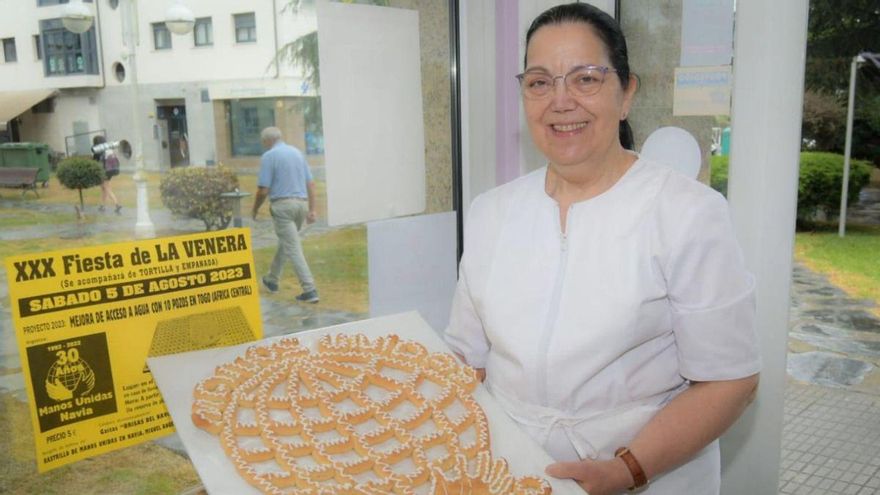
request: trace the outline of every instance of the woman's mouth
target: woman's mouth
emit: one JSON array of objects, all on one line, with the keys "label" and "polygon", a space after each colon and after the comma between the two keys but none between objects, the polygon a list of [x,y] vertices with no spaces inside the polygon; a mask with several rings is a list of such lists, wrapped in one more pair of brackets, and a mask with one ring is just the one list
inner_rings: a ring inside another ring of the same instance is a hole
[{"label": "woman's mouth", "polygon": [[569,133],[574,132],[586,127],[587,123],[585,122],[576,122],[578,123],[555,124],[551,124],[551,128],[556,132],[561,133]]}]

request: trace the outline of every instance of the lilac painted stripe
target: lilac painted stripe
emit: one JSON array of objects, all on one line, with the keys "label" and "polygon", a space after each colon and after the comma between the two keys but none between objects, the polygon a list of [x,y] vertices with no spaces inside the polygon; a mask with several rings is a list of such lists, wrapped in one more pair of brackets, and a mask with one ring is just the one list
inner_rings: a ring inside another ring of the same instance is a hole
[{"label": "lilac painted stripe", "polygon": [[519,122],[518,111],[520,103],[518,84],[513,76],[519,72],[518,0],[495,0],[496,22],[495,28],[496,64],[496,184],[503,184],[519,176],[520,149]]}]

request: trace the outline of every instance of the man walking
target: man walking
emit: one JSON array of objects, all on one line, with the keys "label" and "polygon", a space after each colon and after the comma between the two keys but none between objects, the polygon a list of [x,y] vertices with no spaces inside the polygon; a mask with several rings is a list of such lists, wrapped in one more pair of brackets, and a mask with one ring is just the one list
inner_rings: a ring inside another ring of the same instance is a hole
[{"label": "man walking", "polygon": [[261,143],[265,151],[262,156],[257,184],[258,188],[253,207],[253,218],[256,220],[259,209],[268,196],[270,203],[270,210],[279,244],[267,275],[262,277],[262,283],[271,292],[277,292],[280,277],[285,259],[291,261],[303,291],[295,300],[302,302],[317,303],[319,298],[312,275],[303,252],[299,232],[303,222],[310,224],[316,221],[314,184],[311,172],[302,153],[296,148],[285,143],[282,139],[281,131],[276,127],[267,127],[261,131]]}]

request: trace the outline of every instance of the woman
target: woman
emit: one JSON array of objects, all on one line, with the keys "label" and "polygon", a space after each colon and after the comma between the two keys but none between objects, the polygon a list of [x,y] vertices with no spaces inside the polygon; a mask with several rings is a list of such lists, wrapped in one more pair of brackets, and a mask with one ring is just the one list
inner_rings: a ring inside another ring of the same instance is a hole
[{"label": "woman", "polygon": [[104,212],[106,203],[109,198],[115,206],[115,214],[120,215],[122,207],[111,188],[110,181],[113,177],[119,174],[119,161],[112,149],[110,148],[99,146],[106,143],[106,139],[101,135],[96,135],[93,139],[93,159],[102,164],[105,172],[105,179],[101,185],[102,195],[99,211]]},{"label": "woman", "polygon": [[638,82],[629,71],[625,40],[613,18],[584,3],[551,8],[534,20],[527,34],[525,70],[519,77],[530,135],[549,161],[548,166],[479,196],[472,205],[466,227],[464,254],[446,340],[468,363],[484,373],[486,385],[512,418],[558,461],[546,469],[550,476],[574,479],[592,495],[612,494],[649,483],[644,494],[718,494],[720,481],[718,438],[740,415],[756,391],[760,366],[754,327],[754,284],[735,241],[725,199],[705,186],[631,152],[631,134],[626,120]]}]

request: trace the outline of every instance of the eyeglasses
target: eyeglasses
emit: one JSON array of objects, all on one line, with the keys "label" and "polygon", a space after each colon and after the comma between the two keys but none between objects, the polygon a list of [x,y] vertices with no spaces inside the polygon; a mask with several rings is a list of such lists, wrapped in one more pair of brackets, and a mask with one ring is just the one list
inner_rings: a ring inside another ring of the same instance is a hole
[{"label": "eyeglasses", "polygon": [[552,94],[557,79],[562,79],[568,91],[572,94],[578,96],[590,96],[598,93],[608,72],[616,72],[618,70],[603,66],[584,65],[575,67],[565,75],[553,76],[545,72],[537,70],[533,71],[527,71],[516,76],[520,84],[523,96],[528,99],[539,99],[547,97]]}]

